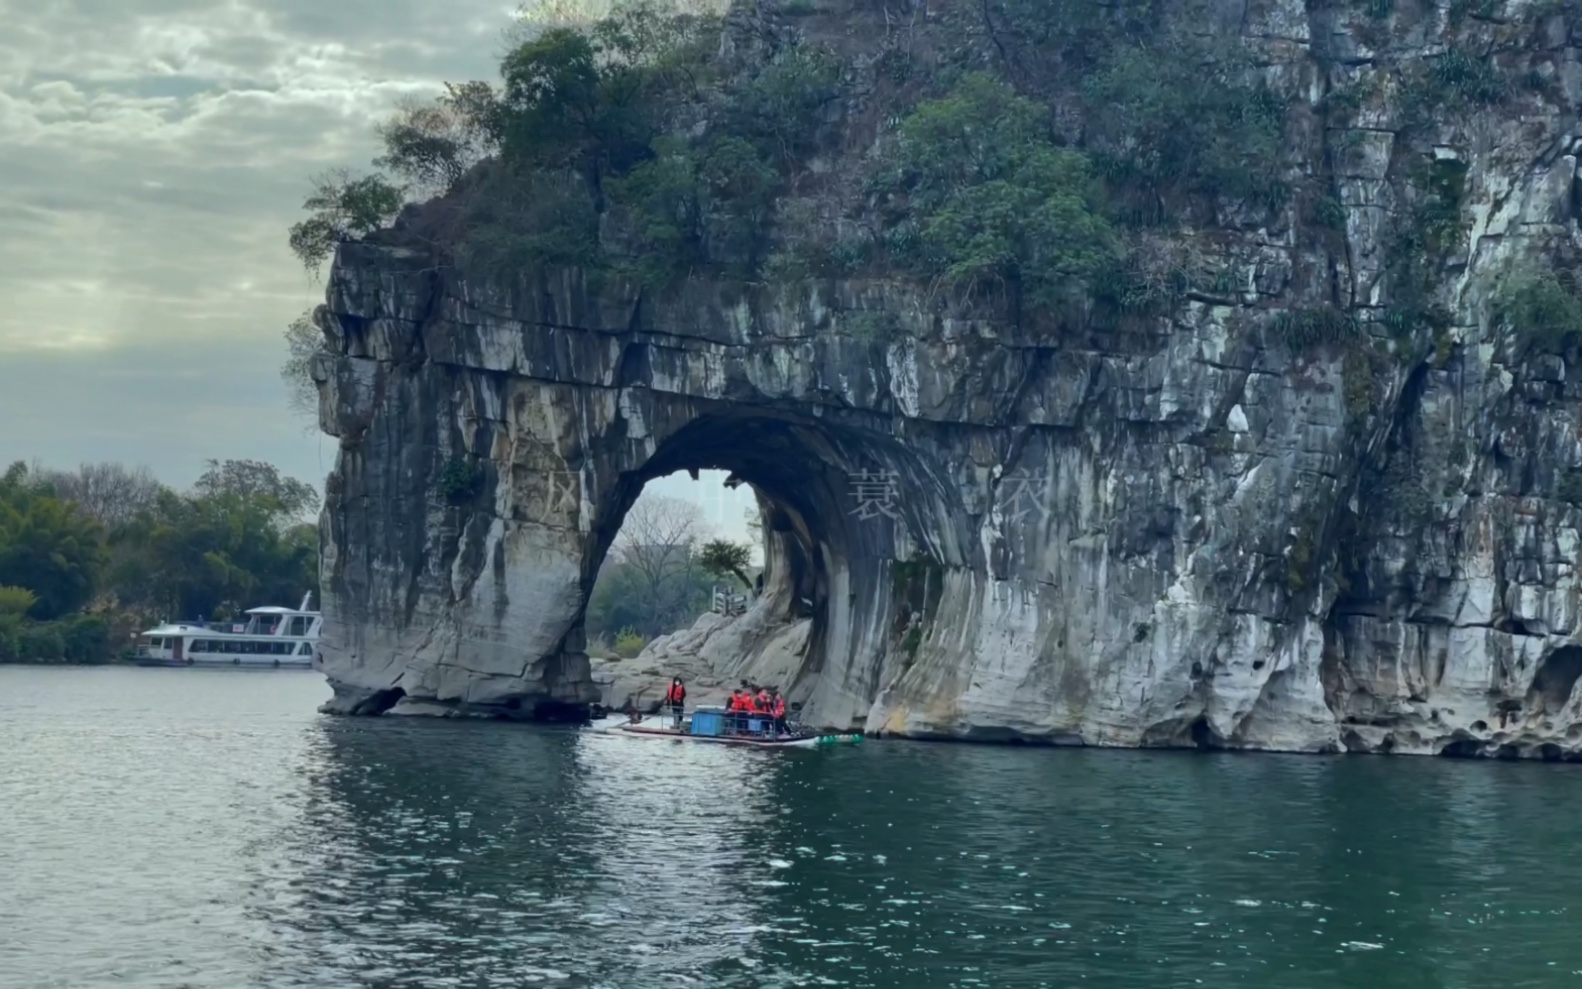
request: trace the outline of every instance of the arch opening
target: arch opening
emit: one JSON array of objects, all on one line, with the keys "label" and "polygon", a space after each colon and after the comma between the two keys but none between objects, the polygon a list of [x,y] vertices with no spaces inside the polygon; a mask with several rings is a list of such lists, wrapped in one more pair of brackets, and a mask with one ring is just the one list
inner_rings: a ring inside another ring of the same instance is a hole
[{"label": "arch opening", "polygon": [[[855,728],[872,702],[896,604],[885,576],[896,558],[949,556],[961,542],[953,532],[938,546],[939,522],[927,506],[948,499],[943,485],[925,474],[897,442],[811,420],[760,414],[703,414],[661,441],[638,467],[621,473],[596,505],[582,568],[583,606],[569,639],[585,639],[589,602],[629,514],[652,481],[677,473],[724,472],[726,486],[750,489],[757,511],[762,584],[748,589],[746,611],[725,621],[705,613],[692,628],[667,629],[671,637],[646,653],[642,671],[593,666],[604,706],[655,707],[662,692],[659,680],[672,674],[702,676],[702,692],[688,688],[693,701],[718,700],[743,679],[781,689],[795,705],[825,697],[817,712],[829,724]],[[945,518],[962,519],[965,513],[946,510]]]}]

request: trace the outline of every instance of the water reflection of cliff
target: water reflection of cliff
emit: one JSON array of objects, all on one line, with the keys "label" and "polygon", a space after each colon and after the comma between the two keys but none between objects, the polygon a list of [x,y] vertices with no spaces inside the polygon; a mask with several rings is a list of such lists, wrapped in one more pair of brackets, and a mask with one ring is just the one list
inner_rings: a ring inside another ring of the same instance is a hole
[{"label": "water reflection of cliff", "polygon": [[266,968],[267,986],[318,984],[338,977],[359,985],[398,985],[460,977],[468,985],[543,976],[567,985],[629,984],[667,973],[695,973],[716,985],[763,984],[750,967],[754,938],[765,927],[757,912],[754,878],[780,817],[768,789],[779,766],[774,758],[704,747],[607,739],[506,725],[383,721],[327,723],[308,763],[299,832],[284,836],[253,895],[251,909],[275,934],[283,948]]},{"label": "water reflection of cliff", "polygon": [[851,987],[1273,985],[1288,987],[1531,984],[1546,971],[1582,969],[1582,954],[1560,916],[1580,873],[1566,860],[1535,874],[1535,846],[1566,848],[1570,815],[1551,806],[1578,788],[1544,789],[1573,767],[1515,767],[1352,759],[1302,759],[895,744],[771,754],[500,725],[355,721],[326,723],[303,764],[290,826],[259,850],[251,910],[272,932],[253,983],[277,989],[311,985],[526,985],[541,977],[566,987],[692,985],[726,988],[830,983]]},{"label": "water reflection of cliff", "polygon": [[299,831],[284,837],[277,854],[287,858],[268,872],[293,878],[259,890],[252,907],[277,934],[281,948],[268,985],[344,984],[367,985],[431,984],[447,978],[518,977],[536,963],[551,971],[565,948],[554,935],[558,917],[590,881],[590,835],[568,811],[574,786],[569,736],[487,724],[390,722],[328,721],[303,773],[308,777]]}]

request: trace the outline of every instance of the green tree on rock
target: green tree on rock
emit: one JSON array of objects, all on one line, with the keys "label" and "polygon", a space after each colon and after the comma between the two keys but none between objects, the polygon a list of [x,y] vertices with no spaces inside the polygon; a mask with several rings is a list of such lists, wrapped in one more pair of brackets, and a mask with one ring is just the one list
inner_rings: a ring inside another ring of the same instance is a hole
[{"label": "green tree on rock", "polygon": [[1288,193],[1282,173],[1284,107],[1278,96],[1266,87],[1246,80],[1250,68],[1240,40],[1211,42],[1188,38],[1173,38],[1154,47],[1120,47],[1086,83],[1089,129],[1088,141],[1107,176],[1119,186],[1130,185],[1136,194],[1156,202],[1167,190],[1182,190],[1205,196],[1279,206]]},{"label": "green tree on rock", "polygon": [[947,97],[922,103],[901,125],[893,175],[918,232],[915,262],[947,284],[1009,286],[1018,297],[1034,305],[1053,306],[1078,294],[1085,284],[1120,258],[1120,244],[1103,213],[1101,191],[1083,154],[1055,146],[1048,132],[1047,111],[989,75],[978,73],[965,76]]},{"label": "green tree on rock", "polygon": [[446,83],[446,93],[433,102],[404,101],[395,116],[381,125],[378,132],[386,153],[374,161],[374,166],[392,170],[426,191],[443,193],[453,188],[472,167],[498,149],[502,123],[497,93],[487,83],[474,81],[462,84]]},{"label": "green tree on rock", "polygon": [[404,204],[404,189],[377,175],[355,177],[347,170],[339,168],[314,179],[314,189],[303,204],[312,215],[290,227],[289,242],[292,251],[310,271],[316,271],[333,253],[338,244],[359,239],[388,225]]},{"label": "green tree on rock", "polygon": [[745,587],[752,588],[753,582],[747,573],[751,565],[751,549],[748,545],[735,543],[727,540],[713,540],[703,545],[699,553],[699,564],[706,571],[722,578],[736,577]]}]

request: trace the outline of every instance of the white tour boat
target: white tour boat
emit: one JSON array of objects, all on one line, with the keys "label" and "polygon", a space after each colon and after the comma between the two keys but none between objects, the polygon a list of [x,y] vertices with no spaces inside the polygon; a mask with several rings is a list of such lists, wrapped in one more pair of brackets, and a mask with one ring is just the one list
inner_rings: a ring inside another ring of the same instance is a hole
[{"label": "white tour boat", "polygon": [[310,590],[297,610],[272,605],[247,610],[245,623],[166,622],[137,636],[133,656],[135,664],[145,666],[216,666],[309,669],[313,666],[315,647],[323,623],[320,612],[308,610],[312,594]]}]

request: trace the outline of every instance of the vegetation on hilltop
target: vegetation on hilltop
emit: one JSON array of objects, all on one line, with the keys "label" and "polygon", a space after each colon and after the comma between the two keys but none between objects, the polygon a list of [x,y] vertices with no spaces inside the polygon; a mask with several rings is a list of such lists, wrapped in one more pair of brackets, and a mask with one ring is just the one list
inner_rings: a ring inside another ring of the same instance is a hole
[{"label": "vegetation on hilltop", "polygon": [[116,464],[86,465],[72,472],[32,468],[18,461],[0,475],[0,662],[105,662],[125,648],[130,634],[165,618],[225,618],[265,602],[294,604],[306,590],[318,590],[317,526],[303,519],[318,504],[315,489],[267,464],[242,460],[212,461],[189,493],[173,491],[145,471]]},{"label": "vegetation on hilltop", "polygon": [[[405,105],[379,129],[386,148],[374,175],[335,174],[318,180],[291,245],[314,270],[339,244],[392,224],[406,198],[438,196],[403,226],[472,274],[510,276],[548,264],[629,275],[657,288],[697,273],[755,281],[870,274],[901,275],[994,305],[1011,318],[1104,330],[1130,315],[1165,315],[1192,293],[1233,301],[1249,289],[1234,279],[1209,232],[1275,230],[1295,217],[1305,221],[1295,233],[1321,255],[1348,219],[1333,179],[1356,145],[1352,117],[1378,95],[1378,78],[1320,64],[1336,80],[1322,100],[1310,103],[1307,81],[1269,72],[1269,59],[1205,2],[1190,12],[1160,0],[992,0],[936,11],[932,27],[882,25],[882,43],[859,35],[865,8],[847,10],[848,30],[822,32],[815,18],[739,18],[634,0],[580,24],[563,16],[522,34],[501,60],[500,81],[451,84],[433,103]],[[1462,231],[1459,176],[1442,164],[1417,164],[1409,147],[1401,152],[1400,199],[1387,279],[1395,328],[1436,325],[1437,272]],[[1444,95],[1443,115],[1510,99],[1516,91],[1497,60],[1462,45],[1397,70],[1408,131],[1435,119],[1435,106],[1412,97],[1426,87]],[[1301,160],[1291,130],[1325,131],[1323,160]],[[1387,31],[1392,12],[1358,14],[1355,31]],[[1335,287],[1324,301],[1350,327],[1352,302]],[[1315,335],[1272,330],[1271,340],[1299,349]]]},{"label": "vegetation on hilltop", "polygon": [[339,243],[391,223],[407,193],[449,195],[455,213],[444,245],[471,271],[514,271],[545,264],[574,264],[633,274],[656,286],[704,269],[747,279],[762,277],[777,247],[782,255],[777,271],[827,272],[831,249],[845,270],[875,264],[966,287],[1013,289],[1019,302],[1045,308],[1069,303],[1126,258],[1126,225],[1166,222],[1175,204],[1162,202],[1173,183],[1184,196],[1231,197],[1273,207],[1281,201],[1281,103],[1258,82],[1245,53],[1230,44],[1171,43],[1155,48],[1088,12],[1057,31],[1020,7],[1001,10],[1001,18],[1031,17],[1049,44],[1090,70],[1076,94],[1092,112],[1091,137],[1074,145],[1055,133],[1049,93],[1023,95],[997,74],[948,66],[896,92],[898,127],[870,164],[868,205],[841,204],[878,231],[865,245],[830,245],[820,229],[799,229],[778,207],[793,191],[818,184],[812,161],[826,145],[832,111],[851,83],[852,61],[813,41],[762,38],[768,55],[736,58],[721,54],[722,17],[634,1],[583,27],[553,26],[525,38],[502,58],[500,84],[453,84],[432,104],[408,104],[381,127],[384,174],[324,176],[305,205],[312,214],[292,229],[292,247],[315,270]]}]

